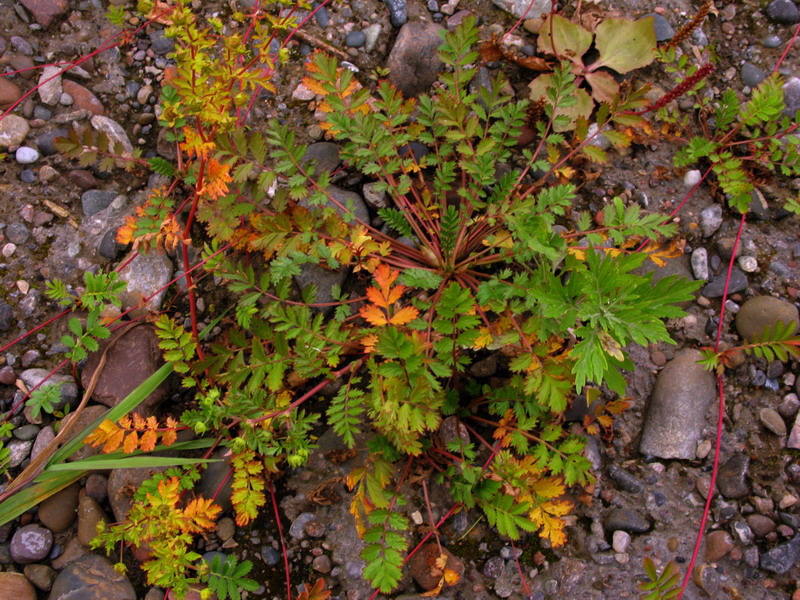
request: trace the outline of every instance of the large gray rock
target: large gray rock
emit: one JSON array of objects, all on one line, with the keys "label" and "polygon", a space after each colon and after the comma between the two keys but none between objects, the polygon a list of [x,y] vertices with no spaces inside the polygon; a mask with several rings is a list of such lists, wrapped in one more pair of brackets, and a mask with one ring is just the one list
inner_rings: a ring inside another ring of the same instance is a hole
[{"label": "large gray rock", "polygon": [[779,545],[762,555],[760,563],[761,568],[768,571],[779,574],[787,573],[800,559],[800,535],[797,535],[788,542]]},{"label": "large gray rock", "polygon": [[735,322],[738,333],[748,342],[762,334],[767,327],[773,327],[779,322],[786,324],[795,323],[795,332],[800,324],[800,318],[797,307],[791,303],[771,296],[756,296],[746,301],[741,307],[736,316]]},{"label": "large gray rock", "polygon": [[[153,327],[146,325],[141,325],[130,330],[121,336],[117,333],[102,343],[97,351],[90,354],[81,375],[81,382],[84,388],[88,386],[96,370],[103,352],[112,340],[117,340],[106,354],[106,363],[99,377],[92,395],[93,400],[110,407],[116,406],[164,364],[158,344],[158,338]],[[150,415],[157,404],[163,400],[167,392],[166,381],[153,391],[135,410],[142,415]]]},{"label": "large gray rock", "polygon": [[659,374],[650,402],[644,425],[640,449],[643,454],[662,458],[693,459],[696,455],[696,449],[705,421],[705,414],[716,393],[716,384],[713,375],[697,363],[701,356],[699,350],[682,350],[665,367]]},{"label": "large gray rock", "polygon": [[438,49],[442,42],[440,35],[441,27],[433,23],[419,22],[413,22],[403,25],[387,60],[386,67],[390,70],[389,81],[397,87],[406,97],[414,97],[429,90],[437,78],[442,65],[438,55]]},{"label": "large gray rock", "polygon": [[[73,405],[78,397],[78,389],[74,379],[71,375],[63,375],[57,374],[52,376],[37,389],[43,390],[49,387],[59,385],[60,401],[54,404],[54,408],[61,410],[68,405]],[[20,375],[20,378],[30,391],[46,379],[50,372],[48,369],[34,368],[24,370]]]},{"label": "large gray rock", "polygon": [[551,9],[551,0],[515,0],[493,0],[494,5],[518,18],[524,18],[529,19],[538,18],[545,14],[549,14]]},{"label": "large gray rock", "polygon": [[144,306],[147,311],[155,312],[159,310],[166,293],[166,289],[161,289],[168,284],[172,277],[173,267],[171,260],[167,256],[153,250],[146,254],[140,252],[120,273],[120,279],[127,282],[127,288],[120,295],[124,309],[135,307],[146,298],[149,298]]},{"label": "large gray rock", "polygon": [[54,583],[48,600],[136,600],[136,595],[133,587],[128,579],[115,571],[111,563],[103,557],[94,554],[90,554],[77,559],[69,565],[59,574]]}]

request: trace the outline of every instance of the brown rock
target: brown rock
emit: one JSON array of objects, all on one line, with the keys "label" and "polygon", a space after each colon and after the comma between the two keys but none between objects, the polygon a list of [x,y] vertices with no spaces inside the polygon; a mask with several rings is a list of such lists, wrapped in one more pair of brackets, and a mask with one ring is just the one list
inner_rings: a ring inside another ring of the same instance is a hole
[{"label": "brown rock", "polygon": [[21,0],[21,2],[32,14],[38,23],[44,28],[49,27],[56,17],[66,12],[69,3],[68,0]]},{"label": "brown rock", "polygon": [[413,97],[428,91],[436,80],[442,64],[438,56],[438,48],[441,44],[439,32],[442,28],[436,24],[423,22],[408,22],[401,28],[394,45],[387,60],[386,67],[390,70],[389,81],[397,87],[406,97]]},{"label": "brown rock", "polygon": [[747,517],[747,522],[756,537],[763,537],[775,530],[776,526],[775,522],[768,517],[758,514],[752,514]]},{"label": "brown rock", "polygon": [[78,495],[80,490],[80,486],[77,482],[64,489],[46,499],[39,505],[38,518],[43,525],[55,533],[59,533],[68,529],[74,521],[76,516],[76,508],[78,504]]},{"label": "brown rock", "polygon": [[97,186],[97,181],[90,171],[82,169],[74,169],[67,174],[70,181],[79,187],[86,190],[94,188]]},{"label": "brown rock", "polygon": [[85,486],[85,490],[87,495],[93,498],[98,502],[103,503],[107,498],[107,493],[108,477],[98,473],[92,473],[87,479]]},{"label": "brown rock", "polygon": [[[81,376],[82,386],[87,387],[98,365],[103,351],[110,341],[117,340],[106,355],[106,364],[98,380],[92,396],[94,400],[110,407],[116,406],[162,365],[163,361],[158,344],[158,338],[153,327],[144,325],[131,329],[121,337],[117,333],[102,343],[98,351],[90,354]],[[154,407],[165,397],[168,385],[162,384],[147,397],[135,410],[141,414],[149,415]]]},{"label": "brown rock", "polygon": [[0,78],[0,110],[4,111],[8,109],[21,98],[22,92],[18,85],[9,80],[7,76]]},{"label": "brown rock", "polygon": [[28,581],[24,575],[20,573],[10,572],[0,572],[0,592],[3,598],[18,600],[36,600],[37,598],[35,589]]},{"label": "brown rock", "polygon": [[39,589],[45,591],[49,591],[51,588],[57,574],[55,570],[46,565],[38,564],[24,566],[24,574],[33,585]]},{"label": "brown rock", "polygon": [[734,546],[733,539],[729,533],[721,530],[710,532],[706,537],[705,543],[704,560],[707,562],[715,562],[727,555]]},{"label": "brown rock", "polygon": [[76,560],[89,553],[89,551],[79,542],[77,538],[70,538],[66,544],[63,553],[59,556],[51,561],[52,568],[60,571]]},{"label": "brown rock", "polygon": [[109,560],[97,555],[89,554],[73,562],[59,574],[53,585],[49,600],[105,600],[136,600],[136,595],[132,585],[125,576],[116,572]]},{"label": "brown rock", "polygon": [[143,467],[130,469],[116,469],[111,472],[108,481],[108,498],[116,521],[124,521],[133,505],[133,496],[143,482],[151,477],[156,473],[164,471],[164,468],[155,467],[151,468]]},{"label": "brown rock", "polygon": [[88,547],[96,535],[97,531],[97,525],[101,522],[108,520],[106,515],[97,501],[93,498],[89,496],[85,496],[80,502],[78,508],[78,518],[77,539],[84,545]]},{"label": "brown rock", "polygon": [[92,92],[80,84],[67,80],[63,80],[62,85],[63,91],[71,95],[74,101],[74,107],[77,109],[86,109],[94,115],[105,115],[105,110],[103,105],[100,101]]},{"label": "brown rock", "polygon": [[20,54],[12,56],[9,60],[9,65],[13,71],[19,71],[18,75],[22,78],[27,80],[33,78],[36,72],[33,60],[28,56]]},{"label": "brown rock", "polygon": [[[424,589],[428,591],[436,588],[443,576],[442,570],[437,567],[435,563],[439,555],[439,546],[435,543],[429,543],[422,548],[410,559],[409,564],[411,573],[416,582]],[[456,557],[446,548],[442,548],[442,551],[447,557],[445,569],[453,571],[458,575],[460,579],[464,572],[464,566],[462,561]]]}]

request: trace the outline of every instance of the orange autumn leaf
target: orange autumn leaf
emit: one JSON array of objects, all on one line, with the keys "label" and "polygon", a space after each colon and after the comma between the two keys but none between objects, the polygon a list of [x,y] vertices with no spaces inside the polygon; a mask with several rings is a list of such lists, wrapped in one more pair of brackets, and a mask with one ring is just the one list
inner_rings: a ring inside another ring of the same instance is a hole
[{"label": "orange autumn leaf", "polygon": [[216,146],[213,141],[204,141],[200,135],[196,130],[189,127],[183,127],[184,141],[180,143],[180,148],[186,152],[189,157],[197,156],[199,158],[207,158],[210,152],[214,150]]},{"label": "orange autumn leaf", "polygon": [[151,451],[155,448],[158,437],[157,431],[149,430],[142,434],[140,442],[140,449],[146,452]]},{"label": "orange autumn leaf", "polygon": [[123,452],[127,454],[133,453],[137,448],[139,443],[139,439],[138,434],[135,430],[127,435],[124,441],[123,446]]},{"label": "orange autumn leaf", "polygon": [[373,334],[369,334],[371,335],[364,336],[361,340],[365,352],[368,353],[373,352],[378,341],[378,336]]},{"label": "orange autumn leaf", "polygon": [[369,324],[376,326],[381,326],[387,324],[388,321],[383,311],[375,305],[369,305],[360,307],[359,313]]},{"label": "orange autumn leaf", "polygon": [[230,174],[230,165],[220,163],[215,159],[211,159],[206,163],[205,178],[202,187],[198,190],[198,194],[212,199],[216,199],[227,194],[229,190],[227,184],[233,180]]},{"label": "orange autumn leaf", "polygon": [[211,499],[198,498],[191,501],[188,506],[184,509],[183,514],[191,523],[189,530],[198,533],[204,530],[211,529],[215,524],[215,517],[221,512],[221,508]]},{"label": "orange autumn leaf", "polygon": [[390,323],[394,325],[403,325],[408,323],[415,319],[418,316],[419,312],[415,307],[408,306],[395,313],[389,320]]},{"label": "orange autumn leaf", "polygon": [[372,325],[379,326],[388,324],[397,325],[407,324],[419,315],[419,311],[413,307],[405,307],[392,314],[393,306],[401,297],[407,287],[402,285],[393,286],[400,272],[391,269],[388,265],[382,264],[375,269],[374,278],[376,285],[367,289],[366,294],[368,299],[372,304],[361,307],[359,314]]}]

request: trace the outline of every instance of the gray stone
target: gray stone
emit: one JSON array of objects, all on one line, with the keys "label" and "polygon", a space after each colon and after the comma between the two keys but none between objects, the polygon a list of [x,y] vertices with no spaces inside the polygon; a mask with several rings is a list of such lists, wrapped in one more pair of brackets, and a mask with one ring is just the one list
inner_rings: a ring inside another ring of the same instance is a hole
[{"label": "gray stone", "polygon": [[788,542],[779,545],[762,555],[760,565],[762,569],[778,574],[783,574],[790,570],[800,559],[800,535],[797,535]]},{"label": "gray stone", "polygon": [[103,557],[93,554],[89,554],[79,558],[66,567],[57,577],[50,593],[49,600],[136,600],[136,595],[133,587],[128,579],[115,571],[111,563]]},{"label": "gray stone", "polygon": [[791,77],[782,87],[784,94],[784,102],[786,107],[784,111],[785,116],[794,117],[797,111],[800,110],[800,78],[796,77]]},{"label": "gray stone", "polygon": [[631,533],[645,533],[650,529],[651,525],[649,521],[635,510],[624,508],[614,508],[604,517],[603,526],[607,532],[614,532],[619,530]]},{"label": "gray stone", "polygon": [[6,147],[19,146],[24,140],[30,130],[30,127],[27,120],[15,114],[7,114],[0,122],[0,147]]},{"label": "gray stone", "polygon": [[780,37],[776,35],[770,35],[765,37],[762,41],[764,47],[772,49],[780,47],[783,43]]},{"label": "gray stone", "polygon": [[609,476],[617,485],[621,489],[630,493],[637,494],[641,492],[644,488],[643,484],[639,479],[619,465],[612,463],[608,470]]},{"label": "gray stone", "polygon": [[12,307],[4,302],[0,302],[0,331],[4,332],[9,330],[12,326],[14,322],[14,313]]},{"label": "gray stone", "polygon": [[396,28],[400,28],[407,23],[408,19],[406,0],[384,0],[384,3],[387,7],[389,11],[391,25]]},{"label": "gray stone", "polygon": [[751,256],[741,256],[737,259],[737,263],[742,271],[746,273],[755,273],[758,269],[758,262],[756,258]]},{"label": "gray stone", "polygon": [[653,22],[656,39],[659,42],[665,41],[671,39],[675,33],[673,28],[667,19],[662,15],[657,13],[653,13],[646,16],[653,17]]},{"label": "gray stone", "polygon": [[174,50],[175,44],[174,40],[166,36],[164,30],[153,30],[150,35],[151,47],[154,53],[160,55],[164,55]]},{"label": "gray stone", "polygon": [[30,230],[22,223],[12,223],[7,227],[5,232],[8,240],[9,241],[17,245],[21,245],[28,241],[30,234]]},{"label": "gray stone", "polygon": [[215,502],[225,511],[231,510],[232,506],[231,497],[232,492],[231,461],[232,454],[229,449],[223,448],[216,451],[211,458],[216,461],[208,464],[202,473],[200,481],[198,485],[198,494],[205,498],[210,498],[215,497]]},{"label": "gray stone", "polygon": [[12,439],[6,446],[9,452],[8,463],[8,468],[15,468],[21,465],[28,457],[34,442],[27,440]]},{"label": "gray stone", "polygon": [[522,0],[492,0],[495,6],[513,15],[518,18],[534,19],[550,13],[551,7],[551,0]]},{"label": "gray stone", "polygon": [[696,279],[701,280],[708,280],[709,278],[708,254],[706,249],[701,247],[694,250],[691,255],[691,264],[693,273]]},{"label": "gray stone", "polygon": [[31,452],[31,460],[35,459],[52,441],[55,437],[55,433],[53,427],[49,425],[45,427],[38,433],[33,445]]},{"label": "gray stone", "polygon": [[376,188],[379,184],[375,182],[367,183],[362,186],[362,192],[365,202],[371,207],[375,209],[384,208],[390,206],[391,203],[386,192],[377,190]]},{"label": "gray stone", "polygon": [[715,233],[718,230],[722,223],[722,207],[717,204],[712,204],[703,210],[700,215],[700,221],[704,237],[709,237]]},{"label": "gray stone", "polygon": [[737,313],[735,322],[738,333],[748,342],[763,334],[766,329],[773,327],[779,322],[786,324],[795,323],[795,332],[800,325],[800,318],[797,307],[791,303],[771,296],[756,296],[746,301]]},{"label": "gray stone", "polygon": [[[60,402],[54,404],[54,408],[61,410],[68,405],[72,406],[78,397],[78,390],[76,382],[71,375],[65,375],[56,374],[49,377],[46,382],[42,384],[41,389],[56,385],[60,385]],[[47,378],[50,373],[49,369],[33,368],[20,372],[20,378],[25,384],[29,390],[34,388]]]},{"label": "gray stone", "polygon": [[106,232],[98,246],[98,254],[103,257],[110,260],[116,260],[120,256],[124,249],[123,245],[117,242],[117,228],[112,228]]},{"label": "gray stone", "polygon": [[744,454],[735,454],[730,458],[720,467],[716,483],[718,491],[726,498],[731,499],[741,498],[745,496],[750,492],[746,480],[749,469],[750,457]]},{"label": "gray stone", "polygon": [[372,52],[376,45],[381,33],[382,27],[380,23],[374,23],[363,29],[363,33],[366,35],[365,50],[368,52]]},{"label": "gray stone", "polygon": [[50,65],[42,69],[38,83],[38,92],[42,102],[50,106],[54,106],[58,103],[63,91],[61,79],[62,68],[58,66]]},{"label": "gray stone", "polygon": [[47,557],[53,545],[53,536],[52,532],[45,528],[35,524],[29,524],[18,529],[14,534],[11,540],[10,547],[11,556],[16,563],[21,564],[28,564],[38,562]]},{"label": "gray stone", "polygon": [[39,135],[36,140],[39,151],[45,156],[50,156],[56,154],[58,150],[55,145],[55,140],[60,137],[65,137],[68,133],[67,129],[58,128]]},{"label": "gray stone", "polygon": [[741,75],[743,83],[750,88],[754,88],[766,78],[767,74],[761,69],[755,65],[749,62],[745,62],[742,66],[741,71]]},{"label": "gray stone", "polygon": [[120,522],[125,520],[133,504],[133,496],[143,482],[157,473],[163,472],[166,468],[160,467],[142,467],[129,469],[115,469],[111,471],[108,480],[108,498],[115,520]]},{"label": "gray stone", "polygon": [[650,401],[644,426],[640,448],[642,454],[664,458],[693,459],[705,422],[705,414],[716,393],[716,383],[713,375],[698,364],[702,354],[696,350],[690,349],[681,351],[664,368],[659,374]]},{"label": "gray stone", "polygon": [[[105,134],[113,144],[112,147],[119,144],[122,150],[121,155],[127,158],[132,158],[134,150],[132,145],[124,129],[120,124],[106,116],[96,115],[91,118],[91,125],[97,131]],[[116,161],[117,167],[124,167],[126,162],[120,158]],[[116,152],[116,148],[113,148],[112,152]]]},{"label": "gray stone", "polygon": [[[723,296],[727,279],[727,272],[724,270],[702,289],[702,294],[708,298],[718,298]],[[731,294],[738,292],[745,291],[748,286],[747,276],[739,269],[734,266],[731,270],[731,275],[728,289],[728,293]]]},{"label": "gray stone", "polygon": [[345,45],[349,47],[355,48],[359,48],[365,45],[366,41],[366,34],[362,31],[351,31],[347,36],[345,40]]},{"label": "gray stone", "polygon": [[99,212],[110,206],[113,201],[118,195],[117,191],[109,190],[101,190],[93,189],[87,191],[82,194],[81,199],[82,208],[85,215],[90,216]]},{"label": "gray stone", "polygon": [[787,431],[786,426],[782,418],[778,412],[770,408],[762,408],[759,412],[759,417],[761,422],[764,427],[776,435],[781,437],[786,435]]},{"label": "gray stone", "polygon": [[774,0],[767,6],[766,13],[769,19],[778,24],[791,25],[800,21],[800,11],[792,0]]},{"label": "gray stone", "polygon": [[438,49],[442,41],[440,35],[441,27],[433,23],[419,22],[413,22],[405,25],[401,28],[386,62],[386,67],[390,70],[389,79],[406,97],[413,97],[428,91],[437,79],[442,63],[438,56]]},{"label": "gray stone", "polygon": [[793,449],[800,449],[800,414],[798,414],[796,418],[791,431],[789,437],[787,441],[787,447]]},{"label": "gray stone", "polygon": [[304,165],[314,160],[315,171],[314,169],[314,178],[318,177],[323,172],[332,173],[338,168],[341,163],[340,153],[338,145],[331,142],[316,142],[308,147],[300,163]]},{"label": "gray stone", "polygon": [[152,251],[146,254],[141,252],[121,271],[120,280],[127,282],[127,289],[120,294],[125,310],[139,305],[142,300],[146,299],[145,309],[152,312],[158,311],[164,299],[166,292],[165,286],[170,282],[173,271],[173,264],[167,255]]},{"label": "gray stone", "polygon": [[315,519],[316,517],[315,513],[305,512],[299,515],[292,523],[289,529],[289,535],[294,539],[301,540],[306,537],[305,528],[306,524]]},{"label": "gray stone", "polygon": [[502,557],[495,556],[488,559],[485,564],[483,570],[483,575],[490,579],[498,579],[501,575],[505,566],[505,562]]}]

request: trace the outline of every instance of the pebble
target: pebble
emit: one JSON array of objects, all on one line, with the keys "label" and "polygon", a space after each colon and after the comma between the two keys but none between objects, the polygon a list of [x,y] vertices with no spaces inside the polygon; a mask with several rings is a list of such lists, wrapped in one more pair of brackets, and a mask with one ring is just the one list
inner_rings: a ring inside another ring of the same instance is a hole
[{"label": "pebble", "polygon": [[27,242],[30,236],[30,230],[22,223],[11,223],[6,229],[6,238],[12,243],[18,245],[18,246]]},{"label": "pebble", "polygon": [[778,412],[770,408],[762,408],[759,412],[759,417],[761,422],[764,427],[776,435],[781,437],[786,435],[787,431],[786,426],[782,418]]},{"label": "pebble", "polygon": [[160,289],[170,282],[173,271],[173,264],[167,255],[156,252],[151,252],[147,254],[139,253],[121,273],[120,280],[127,282],[127,288],[120,295],[125,310],[139,305],[142,298],[150,298],[144,307],[149,311],[158,312],[166,294],[166,289]]},{"label": "pebble", "polygon": [[780,404],[779,404],[777,409],[779,414],[786,419],[791,419],[797,414],[800,409],[800,399],[796,393],[790,393],[785,396]]},{"label": "pebble", "polygon": [[164,30],[155,30],[150,34],[151,48],[155,54],[164,55],[174,50],[175,44],[174,40],[166,36]]},{"label": "pebble", "polygon": [[20,164],[31,164],[37,161],[40,156],[38,151],[32,148],[25,146],[21,146],[23,147],[18,148],[15,154],[16,161]]},{"label": "pebble", "polygon": [[37,600],[37,595],[35,589],[23,574],[9,571],[7,572],[0,572],[0,588],[4,598],[16,600]]},{"label": "pebble", "polygon": [[749,492],[749,488],[746,480],[749,469],[750,461],[750,457],[745,454],[735,454],[726,461],[719,469],[717,480],[717,488],[724,497],[730,499],[740,498],[746,496]]},{"label": "pebble", "polygon": [[536,19],[550,12],[551,4],[550,0],[521,0],[493,0],[494,5],[518,18],[532,19]]},{"label": "pebble", "polygon": [[766,7],[766,13],[769,19],[776,23],[786,25],[791,25],[800,21],[800,11],[792,0],[774,0]]},{"label": "pebble", "polygon": [[[702,294],[708,298],[718,298],[723,296],[727,278],[727,273],[723,271],[702,289]],[[748,286],[748,281],[744,273],[734,266],[731,270],[731,275],[728,290],[729,295],[746,290]]]},{"label": "pebble", "polygon": [[314,513],[306,512],[302,513],[294,520],[289,529],[289,535],[293,538],[299,540],[305,539],[306,534],[305,529],[305,525],[317,517]]},{"label": "pebble", "polygon": [[737,264],[742,271],[748,273],[755,273],[758,269],[758,263],[756,258],[751,256],[740,256],[737,260]]},{"label": "pebble", "polygon": [[97,534],[97,527],[99,523],[109,521],[100,504],[93,498],[87,495],[82,498],[78,506],[78,517],[77,538],[83,545],[88,547]]},{"label": "pebble", "polygon": [[796,306],[784,300],[770,296],[756,296],[746,301],[737,314],[735,321],[736,328],[740,336],[749,342],[762,335],[767,328],[773,327],[779,322],[786,324],[791,322],[795,323],[795,331],[800,325],[800,315]]},{"label": "pebble", "polygon": [[708,251],[704,248],[701,247],[694,250],[691,255],[691,267],[696,280],[708,280],[710,276],[708,262]]},{"label": "pebble", "polygon": [[716,203],[704,209],[700,214],[700,221],[704,237],[709,237],[715,233],[718,230],[722,223],[722,207]]},{"label": "pebble", "polygon": [[109,190],[104,190],[92,189],[83,193],[81,197],[81,203],[83,211],[86,216],[91,216],[109,207],[114,200],[118,195],[117,191]]},{"label": "pebble", "polygon": [[685,187],[691,188],[698,184],[702,179],[702,175],[701,171],[697,170],[690,170],[686,172],[683,179]]},{"label": "pebble", "polygon": [[747,522],[751,530],[756,537],[761,538],[765,537],[766,535],[775,530],[776,526],[775,522],[770,518],[760,514],[752,514],[747,517]]},{"label": "pebble", "polygon": [[407,11],[406,0],[384,0],[384,3],[387,7],[389,11],[390,21],[391,25],[396,28],[399,28],[406,24],[408,20],[408,15]]},{"label": "pebble", "polygon": [[796,535],[792,540],[783,544],[779,545],[765,553],[761,557],[760,565],[762,569],[778,574],[783,574],[790,570],[800,559],[800,535]]},{"label": "pebble", "polygon": [[780,37],[776,35],[769,35],[762,40],[762,44],[764,47],[772,49],[780,47],[783,43]]},{"label": "pebble", "polygon": [[281,558],[281,554],[271,546],[266,546],[262,548],[261,553],[262,558],[267,565],[274,566],[279,562]]},{"label": "pebble", "polygon": [[368,53],[373,51],[381,34],[382,28],[381,24],[377,23],[374,23],[363,29],[363,32],[366,37],[365,45],[365,49]]},{"label": "pebble", "polygon": [[27,440],[19,440],[15,439],[7,443],[6,446],[9,452],[9,457],[8,468],[15,468],[21,465],[28,457],[34,442]]},{"label": "pebble", "polygon": [[73,183],[79,187],[87,190],[92,188],[97,185],[97,181],[90,171],[83,169],[73,169],[68,174],[68,179]]},{"label": "pebble", "polygon": [[58,66],[51,65],[43,67],[38,82],[38,93],[42,102],[47,105],[52,106],[58,104],[63,91],[61,78],[62,68]]},{"label": "pebble", "polygon": [[345,41],[345,45],[352,48],[359,48],[365,45],[366,41],[366,34],[362,31],[351,31],[346,37]]},{"label": "pebble", "polygon": [[[77,385],[71,375],[58,375],[51,375],[41,387],[47,387],[55,385],[60,385],[60,401],[54,405],[55,408],[61,409],[68,405],[73,403],[78,397],[78,390]],[[50,373],[48,369],[37,368],[25,369],[20,373],[20,377],[27,387],[31,389],[38,385],[48,377]]]},{"label": "pebble", "polygon": [[643,484],[638,478],[622,467],[613,463],[609,467],[608,472],[609,476],[617,485],[620,489],[633,494],[641,493],[644,488]]},{"label": "pebble", "polygon": [[800,108],[800,78],[796,77],[791,77],[782,87],[784,94],[784,102],[786,106],[784,113],[786,116],[793,117]]},{"label": "pebble", "polygon": [[64,92],[72,98],[74,105],[77,109],[87,110],[94,115],[105,115],[105,109],[101,101],[89,90],[85,87],[75,82],[68,80],[64,80],[62,84]]},{"label": "pebble", "polygon": [[117,242],[116,236],[117,232],[116,228],[112,228],[105,233],[98,246],[98,253],[103,257],[110,260],[114,260],[118,259],[124,250],[124,246]]},{"label": "pebble", "polygon": [[12,147],[19,146],[24,140],[30,130],[30,127],[27,120],[15,114],[7,114],[0,122],[0,147]]},{"label": "pebble", "polygon": [[60,491],[46,499],[40,504],[37,515],[40,522],[47,528],[56,533],[60,533],[67,530],[75,520],[76,516],[76,509],[78,506],[78,497],[80,489],[80,485],[75,483]]},{"label": "pebble", "polygon": [[650,529],[651,525],[649,521],[635,510],[624,508],[613,508],[606,516],[603,523],[605,530],[611,532],[619,530],[631,533],[645,533]]},{"label": "pebble", "polygon": [[5,111],[17,102],[22,97],[22,92],[19,86],[13,82],[7,77],[2,77],[0,80],[0,110]]},{"label": "pebble", "polygon": [[800,414],[798,414],[794,423],[787,442],[787,447],[793,449],[800,449]]},{"label": "pebble", "polygon": [[716,394],[716,384],[713,375],[696,363],[702,357],[697,350],[683,350],[659,372],[652,395],[644,426],[640,448],[641,454],[663,458],[693,459],[705,422],[705,413]]},{"label": "pebble", "polygon": [[314,558],[312,562],[312,569],[317,572],[324,574],[326,574],[330,572],[332,568],[331,559],[326,555],[322,555]]},{"label": "pebble", "polygon": [[631,543],[631,538],[630,534],[625,531],[618,530],[613,532],[612,541],[612,546],[615,552],[622,553],[626,553]]},{"label": "pebble", "polygon": [[55,437],[55,433],[53,427],[48,425],[39,432],[34,442],[31,452],[31,460],[35,459],[50,443]]},{"label": "pebble", "polygon": [[437,79],[442,65],[437,52],[441,41],[439,34],[441,27],[433,23],[413,22],[405,25],[401,28],[386,62],[386,68],[390,70],[389,79],[406,97],[413,97],[428,91]]},{"label": "pebble", "polygon": [[55,145],[55,139],[59,137],[66,137],[68,133],[67,129],[59,128],[44,133],[38,136],[36,141],[38,149],[45,156],[55,155],[58,151]]},{"label": "pebble", "polygon": [[[123,150],[121,154],[128,158],[132,158],[134,149],[124,129],[120,124],[106,116],[96,115],[91,118],[91,125],[95,130],[106,134],[110,141],[116,144],[120,144]],[[119,159],[115,162],[119,168],[125,166],[125,160]]]},{"label": "pebble", "polygon": [[730,552],[734,547],[733,538],[727,531],[718,530],[709,533],[706,537],[705,541],[704,560],[708,562],[714,562],[718,561]]},{"label": "pebble", "polygon": [[230,539],[234,536],[235,530],[235,524],[232,518],[228,517],[224,517],[218,521],[216,528],[217,535],[222,542],[226,541]]},{"label": "pebble", "polygon": [[[28,579],[34,586],[43,591],[49,591],[58,573],[48,565],[33,564],[25,566],[24,573]],[[21,600],[16,596],[12,596],[16,600]]]},{"label": "pebble", "polygon": [[137,596],[128,578],[116,572],[110,562],[103,557],[93,554],[88,554],[73,561],[57,576],[52,588],[49,600],[68,600],[80,598],[80,600],[136,600]]},{"label": "pebble", "polygon": [[319,2],[315,2],[314,7],[316,10],[314,16],[317,23],[320,27],[325,28],[329,25],[330,19],[327,7],[323,6],[318,8]]},{"label": "pebble", "polygon": [[665,41],[671,39],[674,35],[674,30],[670,23],[663,15],[657,13],[653,13],[645,16],[653,17],[653,21],[656,39],[659,42]]},{"label": "pebble", "polygon": [[10,550],[12,558],[17,564],[28,564],[38,562],[46,558],[50,552],[53,545],[53,533],[47,529],[36,524],[29,524],[18,529],[14,534],[11,540],[10,546]]}]

